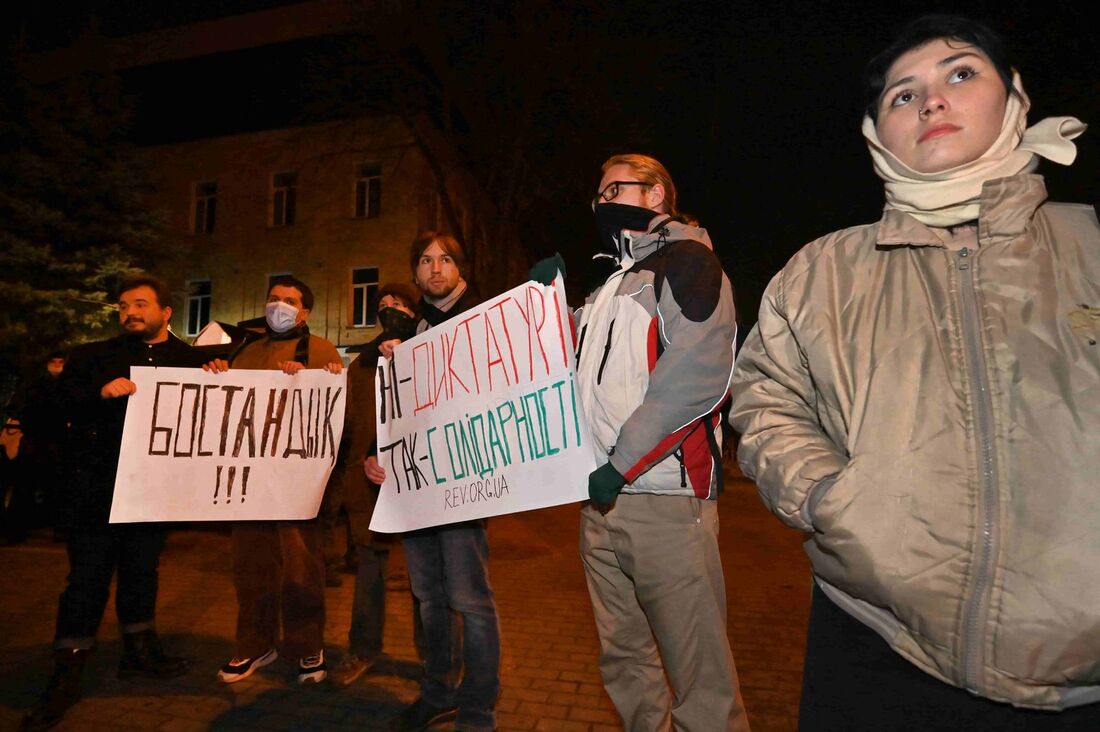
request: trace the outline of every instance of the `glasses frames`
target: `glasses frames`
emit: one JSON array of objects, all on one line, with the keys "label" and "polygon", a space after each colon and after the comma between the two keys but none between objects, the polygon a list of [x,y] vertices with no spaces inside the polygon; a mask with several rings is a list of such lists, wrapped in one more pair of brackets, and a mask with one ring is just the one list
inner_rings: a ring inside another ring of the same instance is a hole
[{"label": "glasses frames", "polygon": [[619,196],[621,186],[635,186],[652,187],[653,184],[640,181],[614,181],[610,183],[592,199],[591,204],[593,211],[600,202],[610,202]]}]

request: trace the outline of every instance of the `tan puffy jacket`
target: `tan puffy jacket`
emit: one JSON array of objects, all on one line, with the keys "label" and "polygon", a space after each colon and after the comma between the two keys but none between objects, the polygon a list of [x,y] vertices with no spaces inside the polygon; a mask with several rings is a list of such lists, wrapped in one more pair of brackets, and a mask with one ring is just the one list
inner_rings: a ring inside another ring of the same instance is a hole
[{"label": "tan puffy jacket", "polygon": [[906,214],[888,210],[879,223],[833,233],[803,248],[771,282],[735,370],[731,424],[743,434],[738,459],[774,514],[808,534],[805,547],[821,586],[840,606],[885,637],[897,652],[937,678],[987,697],[1021,706],[1058,709],[1100,700],[1100,228],[1091,207],[1047,202],[1042,177],[1023,175],[986,182],[983,192],[976,250],[947,251],[932,231]]}]

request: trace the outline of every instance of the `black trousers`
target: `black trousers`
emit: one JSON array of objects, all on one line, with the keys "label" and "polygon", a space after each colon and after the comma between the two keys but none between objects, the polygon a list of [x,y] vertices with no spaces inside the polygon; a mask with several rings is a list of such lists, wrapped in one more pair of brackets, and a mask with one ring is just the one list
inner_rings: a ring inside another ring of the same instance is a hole
[{"label": "black trousers", "polygon": [[117,569],[116,610],[122,632],[135,632],[151,626],[154,617],[158,582],[157,566],[168,533],[163,524],[120,524],[100,526],[78,526],[73,528],[68,540],[69,572],[66,588],[60,597],[55,640],[56,648],[91,648],[108,600],[111,580]]},{"label": "black trousers", "polygon": [[799,719],[799,732],[857,732],[934,731],[999,732],[1100,731],[1100,703],[1056,712],[1023,709],[981,698],[933,678],[891,650],[880,636],[836,606],[814,583]]}]

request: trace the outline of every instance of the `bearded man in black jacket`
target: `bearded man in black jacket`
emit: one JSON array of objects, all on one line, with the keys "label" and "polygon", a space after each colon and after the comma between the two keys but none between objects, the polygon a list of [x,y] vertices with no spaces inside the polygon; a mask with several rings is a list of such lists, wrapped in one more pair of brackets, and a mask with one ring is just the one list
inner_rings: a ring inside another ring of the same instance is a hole
[{"label": "bearded man in black jacket", "polygon": [[67,451],[71,476],[59,510],[61,523],[69,527],[68,553],[70,568],[66,586],[60,598],[54,645],[56,667],[42,702],[23,721],[26,731],[51,728],[79,698],[80,679],[107,604],[112,577],[117,573],[116,607],[124,648],[118,671],[120,677],[170,678],[186,672],[186,660],[165,655],[154,627],[159,557],[167,536],[166,526],[156,523],[108,524],[128,399],[138,388],[129,378],[131,366],[200,367],[205,359],[201,353],[174,336],[167,330],[172,311],[168,285],[156,277],[141,275],[126,279],[119,288],[118,311],[122,336],[75,347],[61,377],[71,425]]}]

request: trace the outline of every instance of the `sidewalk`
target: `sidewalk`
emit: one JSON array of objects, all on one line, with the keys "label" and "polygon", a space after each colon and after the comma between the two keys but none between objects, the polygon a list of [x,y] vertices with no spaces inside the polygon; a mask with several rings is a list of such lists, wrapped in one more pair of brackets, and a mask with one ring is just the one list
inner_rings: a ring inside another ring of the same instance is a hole
[{"label": "sidewalk", "polygon": [[[378,730],[417,695],[417,666],[412,641],[411,604],[400,550],[392,553],[389,571],[384,659],[367,677],[345,690],[328,683],[299,689],[294,680],[295,659],[281,659],[248,679],[228,687],[216,681],[215,672],[232,653],[236,608],[230,572],[229,539],[225,526],[174,531],[162,558],[158,625],[169,649],[192,657],[192,670],[184,677],[164,682],[115,679],[120,650],[113,606],[109,606],[99,637],[100,645],[85,674],[84,697],[57,729],[74,731],[157,730],[180,732],[195,730]],[[501,731],[526,730],[610,732],[622,728],[602,687],[597,667],[598,644],[577,548],[578,507],[571,505],[492,519],[490,523],[491,571],[502,624],[502,692],[497,723]],[[795,728],[810,584],[798,533],[785,528],[762,508],[750,481],[730,475],[720,506],[721,542],[729,602],[729,634],[754,732],[784,732]],[[58,597],[68,568],[63,548],[41,535],[20,546],[0,548],[0,730],[13,730],[41,692],[51,669],[50,647]],[[343,587],[328,589],[327,651],[330,665],[339,659],[346,640],[353,579],[345,574]]]}]

